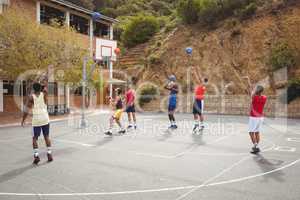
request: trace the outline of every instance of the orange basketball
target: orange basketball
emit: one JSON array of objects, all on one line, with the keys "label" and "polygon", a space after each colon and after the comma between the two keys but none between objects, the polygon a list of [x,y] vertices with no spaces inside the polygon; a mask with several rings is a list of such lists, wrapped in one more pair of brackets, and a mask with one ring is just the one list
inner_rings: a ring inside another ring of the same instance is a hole
[{"label": "orange basketball", "polygon": [[115,54],[118,54],[116,55],[120,54],[121,51],[120,48],[117,48],[114,50]]}]

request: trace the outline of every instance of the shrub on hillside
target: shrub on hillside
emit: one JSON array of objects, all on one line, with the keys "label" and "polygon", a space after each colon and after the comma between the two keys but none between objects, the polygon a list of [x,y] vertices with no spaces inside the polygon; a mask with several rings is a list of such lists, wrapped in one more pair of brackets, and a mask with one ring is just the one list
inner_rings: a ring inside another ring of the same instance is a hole
[{"label": "shrub on hillside", "polygon": [[289,47],[287,43],[283,42],[279,43],[277,43],[272,49],[270,59],[269,61],[271,65],[273,70],[275,70],[286,67],[289,68],[294,67],[296,63],[295,62],[295,58],[292,51]]},{"label": "shrub on hillside", "polygon": [[281,95],[281,99],[282,103],[290,103],[296,99],[300,97],[300,78],[297,78],[289,80],[288,84],[288,88],[287,88],[286,92],[285,92]]},{"label": "shrub on hillside", "polygon": [[193,24],[198,22],[199,15],[198,17],[199,11],[199,0],[180,0],[178,4],[177,9],[178,14],[182,19],[185,23],[189,24]]},{"label": "shrub on hillside", "polygon": [[296,98],[300,97],[300,78],[296,78],[298,79],[293,79],[289,81],[289,83],[287,93],[287,102],[289,103],[296,99]]},{"label": "shrub on hillside", "polygon": [[150,102],[155,99],[156,99],[156,97],[159,93],[157,88],[151,85],[146,85],[148,86],[145,86],[140,90],[139,95],[138,101],[140,106],[146,105],[145,104]]},{"label": "shrub on hillside", "polygon": [[138,44],[140,44],[148,41],[158,30],[159,29],[159,25],[158,21],[155,17],[151,16],[137,16],[132,18],[131,22],[127,24],[124,28],[124,31],[121,37],[122,42],[123,42],[126,47],[132,47]]},{"label": "shrub on hillside", "polygon": [[182,18],[185,23],[191,24],[199,22],[205,25],[212,25],[219,21],[226,19],[228,17],[232,16],[236,13],[240,14],[243,19],[248,17],[255,13],[256,7],[256,0],[180,0],[177,8],[179,16]]},{"label": "shrub on hillside", "polygon": [[245,20],[249,18],[254,15],[257,9],[257,7],[255,3],[251,3],[244,8],[238,10],[234,13],[242,20]]}]

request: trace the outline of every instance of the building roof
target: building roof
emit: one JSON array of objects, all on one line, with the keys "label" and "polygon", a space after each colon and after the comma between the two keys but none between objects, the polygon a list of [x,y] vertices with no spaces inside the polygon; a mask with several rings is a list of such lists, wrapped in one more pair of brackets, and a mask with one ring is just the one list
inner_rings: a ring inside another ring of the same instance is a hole
[{"label": "building roof", "polygon": [[[67,7],[75,10],[86,14],[92,16],[92,15],[94,12],[94,11],[87,9],[72,3],[65,0],[48,0],[48,1],[59,4],[60,5],[65,6]],[[111,18],[107,16],[101,15],[101,19],[108,21],[112,23],[117,23],[118,21],[118,20]]]}]

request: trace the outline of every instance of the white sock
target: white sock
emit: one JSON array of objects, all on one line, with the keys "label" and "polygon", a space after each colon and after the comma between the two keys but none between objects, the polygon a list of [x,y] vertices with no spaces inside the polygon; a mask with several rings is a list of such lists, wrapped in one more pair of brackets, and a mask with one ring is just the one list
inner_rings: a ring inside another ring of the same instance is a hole
[{"label": "white sock", "polygon": [[194,121],[195,125],[195,126],[199,126],[199,121],[197,120]]},{"label": "white sock", "polygon": [[52,153],[51,147],[47,147],[47,153],[50,154]]},{"label": "white sock", "polygon": [[35,149],[33,150],[34,152],[34,156],[38,156],[39,154],[39,149]]}]

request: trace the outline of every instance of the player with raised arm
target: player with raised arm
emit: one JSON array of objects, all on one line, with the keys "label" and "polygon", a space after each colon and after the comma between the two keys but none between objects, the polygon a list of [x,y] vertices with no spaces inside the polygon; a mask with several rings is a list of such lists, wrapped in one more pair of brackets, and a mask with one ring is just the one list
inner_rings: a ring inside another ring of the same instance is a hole
[{"label": "player with raised arm", "polygon": [[249,122],[249,134],[252,142],[254,146],[253,147],[251,153],[255,154],[260,152],[259,145],[258,147],[260,140],[260,133],[264,118],[264,107],[266,103],[267,99],[267,97],[266,96],[262,94],[264,90],[263,86],[258,85],[255,89],[251,96],[252,102],[251,101],[251,106]]},{"label": "player with raised arm", "polygon": [[[129,88],[126,93],[125,96],[126,106],[126,110],[128,117],[128,123],[129,121],[128,129],[130,129],[134,127],[134,129],[137,129],[136,117],[135,104],[135,90],[133,88],[132,84],[129,84]],[[133,124],[132,122],[133,120]]]},{"label": "player with raised arm", "polygon": [[34,154],[34,159],[33,163],[37,165],[40,161],[38,143],[38,139],[42,131],[44,137],[47,148],[47,152],[48,162],[54,161],[53,160],[51,149],[51,141],[49,137],[50,126],[49,121],[49,117],[47,107],[48,100],[47,97],[47,90],[45,86],[44,87],[39,83],[34,83],[33,86],[33,93],[28,97],[23,114],[23,118],[21,124],[23,126],[25,125],[25,121],[29,113],[29,110],[31,107],[32,111],[32,119],[33,133],[33,137],[32,141]]},{"label": "player with raised arm", "polygon": [[204,119],[203,115],[204,103],[204,99],[206,91],[206,86],[208,83],[208,79],[204,77],[203,84],[196,86],[194,93],[194,99],[193,112],[195,124],[193,130],[193,132],[196,132],[199,128],[199,130],[203,130],[204,128]]},{"label": "player with raised arm", "polygon": [[176,82],[176,77],[173,75],[172,74],[169,78],[169,82],[168,83],[164,88],[170,91],[169,98],[168,112],[168,116],[170,121],[171,126],[168,128],[173,129],[177,129],[176,121],[174,116],[177,106],[177,98],[178,90],[179,92],[178,86]]}]

